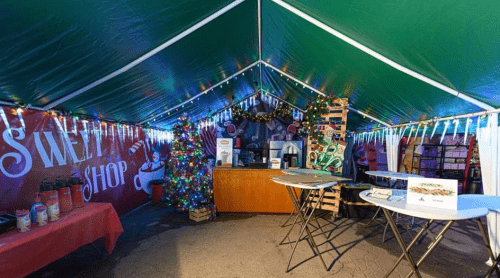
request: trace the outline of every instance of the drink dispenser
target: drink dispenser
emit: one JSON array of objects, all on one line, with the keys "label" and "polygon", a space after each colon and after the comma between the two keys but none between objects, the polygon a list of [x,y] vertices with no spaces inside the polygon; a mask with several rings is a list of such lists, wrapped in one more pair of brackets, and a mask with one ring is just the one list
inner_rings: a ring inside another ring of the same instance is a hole
[{"label": "drink dispenser", "polygon": [[40,185],[40,197],[43,204],[47,205],[48,201],[52,200],[59,201],[58,195],[58,191],[54,189],[56,188],[56,182],[47,181],[48,178],[44,178],[46,179],[43,179]]},{"label": "drink dispenser", "polygon": [[67,180],[60,179],[56,179],[56,187],[58,188],[59,202],[59,206],[60,212],[65,212],[69,211],[73,209],[71,194],[70,185],[69,185]]},{"label": "drink dispenser", "polygon": [[290,167],[294,168],[299,167],[298,158],[298,149],[291,145],[283,151],[285,151],[285,154],[284,152],[283,156],[284,161],[288,167]]},{"label": "drink dispenser", "polygon": [[83,207],[84,203],[83,195],[82,190],[82,181],[80,178],[71,176],[69,180],[69,184],[71,184],[71,196],[72,200],[73,208],[79,208]]}]

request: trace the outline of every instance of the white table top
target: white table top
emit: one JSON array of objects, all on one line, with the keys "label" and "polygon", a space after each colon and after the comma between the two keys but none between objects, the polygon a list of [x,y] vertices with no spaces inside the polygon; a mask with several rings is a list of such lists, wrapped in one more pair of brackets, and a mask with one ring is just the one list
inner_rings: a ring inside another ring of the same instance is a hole
[{"label": "white table top", "polygon": [[479,207],[480,206],[488,208],[491,211],[500,212],[500,196],[485,195],[479,194],[463,194],[458,196],[458,200],[467,200]]},{"label": "white table top", "polygon": [[458,210],[450,210],[410,204],[407,204],[406,199],[407,190],[402,190],[392,189],[393,195],[388,199],[382,199],[369,196],[370,190],[365,190],[360,193],[360,197],[364,200],[389,210],[407,215],[426,219],[445,220],[462,220],[476,218],[484,216],[488,214],[488,209],[484,206],[470,199],[464,198],[458,198]]},{"label": "white table top", "polygon": [[402,180],[407,180],[411,177],[424,178],[424,177],[420,175],[404,173],[387,171],[367,171],[365,173],[371,176],[375,176],[388,178]]},{"label": "white table top", "polygon": [[279,176],[273,176],[272,179],[274,182],[288,186],[300,188],[305,189],[320,189],[324,188],[331,187],[337,184],[336,177],[331,176],[303,175],[283,175]]},{"label": "white table top", "polygon": [[331,175],[331,172],[318,170],[310,169],[283,169],[282,172],[286,174],[293,175],[311,174],[320,175]]}]

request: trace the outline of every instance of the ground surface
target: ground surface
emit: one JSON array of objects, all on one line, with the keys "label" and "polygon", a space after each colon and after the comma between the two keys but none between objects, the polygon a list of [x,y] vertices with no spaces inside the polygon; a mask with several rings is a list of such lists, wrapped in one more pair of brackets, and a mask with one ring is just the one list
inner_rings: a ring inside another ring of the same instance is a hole
[{"label": "ground surface", "polygon": [[[315,237],[325,260],[330,270],[326,271],[306,241],[301,241],[292,260],[292,269],[289,273],[285,272],[291,248],[290,244],[278,245],[288,230],[280,226],[287,219],[288,215],[221,214],[216,221],[198,223],[188,220],[188,213],[177,213],[168,208],[157,205],[149,204],[121,218],[125,232],[121,236],[112,255],[101,255],[88,245],[28,276],[29,278],[44,277],[231,277],[382,277],[391,267],[401,253],[396,241],[390,229],[387,233],[385,243],[382,242],[383,226],[374,226],[363,229],[366,220],[340,218],[332,225],[325,220],[319,219],[324,229],[331,234],[328,242],[322,234]],[[441,244],[422,265],[423,277],[482,277],[488,268],[484,263],[488,257],[475,221],[464,221],[454,224]],[[390,277],[405,277],[410,268],[404,260]],[[414,249],[417,257],[424,252],[429,241],[427,236],[423,242]],[[105,253],[102,239],[94,243]],[[298,236],[298,229],[292,232],[293,241]],[[404,238],[409,241],[411,236],[404,232]],[[437,232],[439,226],[432,230]]]}]

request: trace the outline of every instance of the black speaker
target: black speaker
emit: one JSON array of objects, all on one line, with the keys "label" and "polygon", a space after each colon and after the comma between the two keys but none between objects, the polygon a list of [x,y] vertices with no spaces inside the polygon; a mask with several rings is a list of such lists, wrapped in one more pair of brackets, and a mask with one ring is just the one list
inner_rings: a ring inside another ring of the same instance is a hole
[{"label": "black speaker", "polygon": [[482,184],[481,167],[479,166],[471,166],[468,171],[466,187],[465,192],[467,194],[481,194],[483,193],[482,188]]},{"label": "black speaker", "polygon": [[369,176],[364,172],[369,171],[369,165],[356,164],[356,178],[355,182],[358,182],[369,183]]},{"label": "black speaker", "polygon": [[482,182],[480,181],[468,181],[466,185],[466,188],[465,193],[468,194],[482,194]]}]

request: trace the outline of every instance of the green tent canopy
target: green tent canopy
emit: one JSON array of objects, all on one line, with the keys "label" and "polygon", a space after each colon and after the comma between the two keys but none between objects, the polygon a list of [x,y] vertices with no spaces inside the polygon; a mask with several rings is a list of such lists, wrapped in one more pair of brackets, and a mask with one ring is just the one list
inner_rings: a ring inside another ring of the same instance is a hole
[{"label": "green tent canopy", "polygon": [[308,97],[324,94],[349,98],[348,130],[361,131],[378,127],[497,109],[500,102],[500,3],[489,1],[424,1],[378,0],[364,1],[288,0],[169,0],[144,2],[128,0],[100,1],[7,1],[0,2],[2,30],[0,34],[0,105],[29,105],[33,108],[62,110],[98,118],[170,129],[181,113],[188,113],[195,120],[202,119],[261,90],[267,91],[300,108],[305,108]]}]

